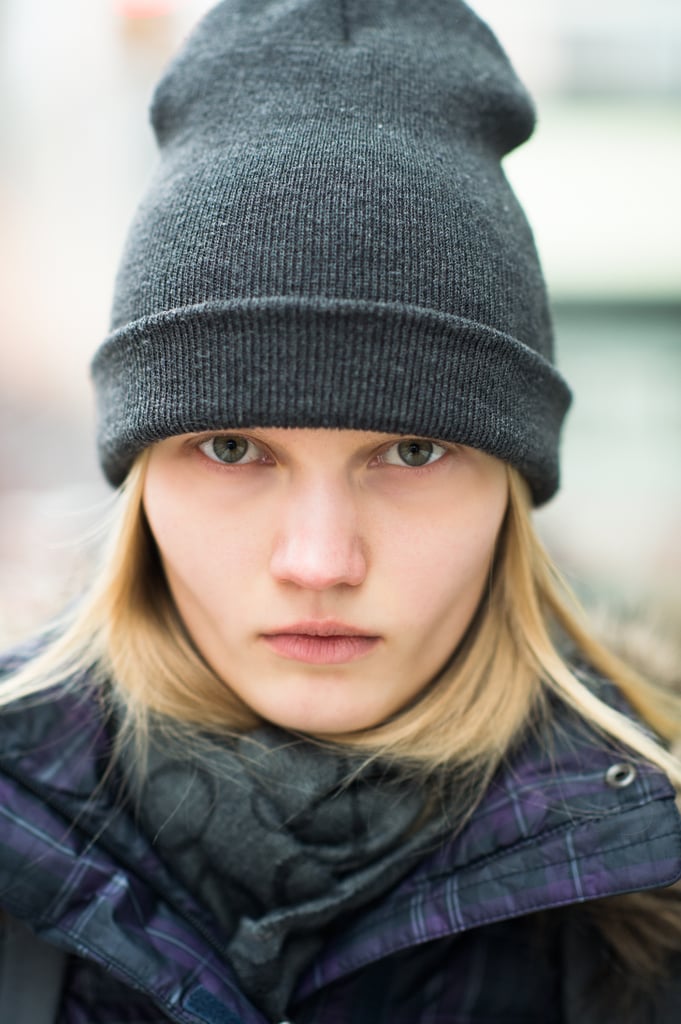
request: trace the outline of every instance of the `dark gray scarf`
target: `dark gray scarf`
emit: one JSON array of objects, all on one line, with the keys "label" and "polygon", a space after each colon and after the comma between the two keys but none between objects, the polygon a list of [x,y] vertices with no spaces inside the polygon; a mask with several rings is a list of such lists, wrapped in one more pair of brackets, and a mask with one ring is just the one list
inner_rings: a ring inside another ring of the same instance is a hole
[{"label": "dark gray scarf", "polygon": [[141,790],[140,823],[171,871],[201,903],[216,915],[225,937],[224,952],[250,999],[273,1019],[283,1017],[298,978],[324,944],[325,936],[341,916],[357,910],[393,886],[427,850],[433,849],[452,826],[445,811],[448,802],[441,792],[436,806],[426,811],[425,788],[381,764],[364,765],[358,760],[267,725],[240,739],[232,739],[188,755],[157,739],[152,742],[148,774]]}]

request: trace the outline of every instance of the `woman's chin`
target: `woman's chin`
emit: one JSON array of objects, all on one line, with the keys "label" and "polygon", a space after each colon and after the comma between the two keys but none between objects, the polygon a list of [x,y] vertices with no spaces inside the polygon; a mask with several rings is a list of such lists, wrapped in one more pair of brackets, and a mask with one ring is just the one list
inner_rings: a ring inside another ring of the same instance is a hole
[{"label": "woman's chin", "polygon": [[337,688],[320,687],[317,694],[309,694],[309,686],[304,685],[299,688],[288,685],[284,698],[268,700],[261,692],[258,700],[249,705],[261,717],[274,725],[296,732],[326,736],[341,735],[363,731],[377,726],[393,713],[393,707],[380,703],[357,700],[355,694],[328,692]]}]

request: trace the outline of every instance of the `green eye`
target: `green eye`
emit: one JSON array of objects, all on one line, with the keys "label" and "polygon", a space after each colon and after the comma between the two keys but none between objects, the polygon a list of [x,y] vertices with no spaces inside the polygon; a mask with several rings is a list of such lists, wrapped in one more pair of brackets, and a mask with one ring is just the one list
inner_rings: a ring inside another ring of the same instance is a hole
[{"label": "green eye", "polygon": [[425,465],[430,461],[433,451],[433,443],[425,441],[405,441],[399,443],[397,448],[400,459],[407,465],[412,466],[421,466]]},{"label": "green eye", "polygon": [[445,449],[436,443],[422,439],[405,439],[394,444],[383,455],[382,462],[392,465],[415,468],[421,467],[438,460],[445,454]]},{"label": "green eye", "polygon": [[256,460],[261,454],[258,448],[247,438],[240,435],[217,435],[198,445],[200,449],[210,460],[226,464],[248,463]]}]

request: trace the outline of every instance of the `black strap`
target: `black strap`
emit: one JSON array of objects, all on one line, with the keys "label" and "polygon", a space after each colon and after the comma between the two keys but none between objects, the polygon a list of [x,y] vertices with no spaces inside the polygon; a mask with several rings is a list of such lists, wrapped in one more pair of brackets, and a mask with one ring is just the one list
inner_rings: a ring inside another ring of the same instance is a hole
[{"label": "black strap", "polygon": [[67,954],[36,937],[23,923],[3,915],[0,927],[0,1024],[56,1024]]}]

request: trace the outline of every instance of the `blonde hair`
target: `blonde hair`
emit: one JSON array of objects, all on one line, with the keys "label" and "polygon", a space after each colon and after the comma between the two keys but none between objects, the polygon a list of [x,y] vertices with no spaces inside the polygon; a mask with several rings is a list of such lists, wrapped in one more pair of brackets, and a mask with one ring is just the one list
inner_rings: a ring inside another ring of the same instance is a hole
[{"label": "blonde hair", "polygon": [[[559,648],[568,641],[590,669],[612,681],[664,742],[681,736],[681,705],[676,697],[643,678],[591,636],[575,599],[537,537],[532,523],[529,491],[518,471],[508,468],[509,499],[486,594],[471,626],[447,668],[411,705],[375,728],[344,736],[316,737],[358,749],[370,757],[390,758],[427,773],[450,765],[470,769],[482,786],[526,725],[539,722],[552,691],[587,721],[638,755],[660,767],[681,788],[681,762],[633,721],[598,698],[583,673],[574,668]],[[151,715],[159,716],[171,731],[241,732],[253,728],[259,719],[204,662],[189,638],[174,606],[142,508],[147,452],[139,456],[120,494],[115,524],[98,574],[75,616],[35,659],[0,685],[0,707],[20,697],[40,695],[56,684],[86,675],[93,685],[110,683],[124,710],[123,733],[134,740],[142,761]]]}]

